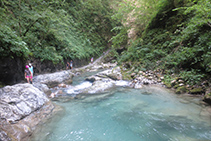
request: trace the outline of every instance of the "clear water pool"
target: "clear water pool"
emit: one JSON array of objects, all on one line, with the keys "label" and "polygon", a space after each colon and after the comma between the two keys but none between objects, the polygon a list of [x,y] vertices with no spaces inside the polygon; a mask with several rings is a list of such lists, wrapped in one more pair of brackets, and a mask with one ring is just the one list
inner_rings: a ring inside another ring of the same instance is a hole
[{"label": "clear water pool", "polygon": [[189,97],[181,97],[165,89],[158,87],[146,87],[142,89],[135,89],[120,87],[118,87],[104,94],[86,95],[79,99],[72,99],[65,102],[60,101],[54,102],[58,105],[61,105],[64,109],[62,114],[60,113],[47,123],[41,127],[37,133],[34,136],[32,140],[47,141],[76,141],[80,140],[89,141],[183,141],[206,140],[211,140],[211,122],[210,107],[205,107],[199,104],[199,98]]}]

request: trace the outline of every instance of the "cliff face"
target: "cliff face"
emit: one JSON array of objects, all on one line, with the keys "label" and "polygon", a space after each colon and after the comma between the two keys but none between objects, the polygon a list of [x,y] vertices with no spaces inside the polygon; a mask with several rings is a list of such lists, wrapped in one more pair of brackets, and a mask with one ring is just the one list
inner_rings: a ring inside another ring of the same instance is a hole
[{"label": "cliff face", "polygon": [[[57,71],[65,70],[66,68],[66,64],[65,64],[67,61],[70,62],[70,60],[65,60],[63,61],[64,63],[53,64],[53,62],[49,61],[41,61],[38,59],[31,59],[28,61],[26,61],[20,58],[16,57],[15,58],[7,57],[8,58],[4,58],[0,59],[0,86],[2,82],[3,85],[10,85],[19,83],[23,81],[23,82],[25,81],[24,77],[24,73],[25,65],[26,65],[31,62],[34,68],[34,74],[35,76],[39,74],[56,72]],[[73,68],[80,67],[88,64],[91,61],[88,59],[81,59],[83,60],[75,59],[77,60],[73,60]]]},{"label": "cliff face", "polygon": [[17,57],[13,58],[9,57],[5,58],[1,58],[0,61],[0,82],[2,82],[4,84],[14,84],[20,82],[24,77],[24,64],[22,59]]}]

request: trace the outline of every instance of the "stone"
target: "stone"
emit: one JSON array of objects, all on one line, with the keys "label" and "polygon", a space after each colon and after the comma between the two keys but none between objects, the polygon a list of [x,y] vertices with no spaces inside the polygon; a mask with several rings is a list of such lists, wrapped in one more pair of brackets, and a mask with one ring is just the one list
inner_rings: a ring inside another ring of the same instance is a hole
[{"label": "stone", "polygon": [[131,78],[135,78],[136,73],[132,73],[131,76]]},{"label": "stone", "polygon": [[0,133],[1,139],[8,140],[28,140],[36,126],[42,121],[47,118],[51,116],[53,109],[55,108],[49,100],[44,92],[42,88],[39,89],[30,84],[26,83],[24,84],[18,84],[11,86],[7,86],[0,89],[0,117],[1,121],[0,128],[1,129]]},{"label": "stone", "polygon": [[47,97],[44,92],[40,91],[39,89],[34,87],[33,85],[27,83],[25,84],[18,84],[11,86],[7,86],[1,89],[0,94],[0,102],[1,100],[0,106],[1,116],[0,114],[1,119],[5,119],[9,121],[14,121],[19,120],[28,115],[34,111],[38,109],[44,105],[44,103],[49,101]]},{"label": "stone", "polygon": [[46,84],[37,83],[33,83],[33,86],[37,88],[41,91],[42,91],[46,94],[48,95],[51,94],[51,90],[48,88]]},{"label": "stone", "polygon": [[177,81],[176,80],[172,80],[171,83],[172,88],[174,85],[175,85]]},{"label": "stone", "polygon": [[182,83],[179,84],[180,87],[185,85]]},{"label": "stone", "polygon": [[179,78],[178,83],[184,83],[184,81],[180,79]]},{"label": "stone", "polygon": [[62,83],[57,86],[61,88],[66,88],[68,86],[66,84]]},{"label": "stone", "polygon": [[62,72],[57,72],[49,74],[44,74],[36,76],[33,78],[33,82],[38,83],[45,84],[49,87],[54,87],[63,82],[68,81],[73,78],[74,74],[72,72],[68,71],[60,71]]},{"label": "stone", "polygon": [[203,89],[199,87],[200,88],[194,88],[188,92],[191,94],[204,94],[205,93]]},{"label": "stone", "polygon": [[161,80],[164,80],[164,77],[160,77]]},{"label": "stone", "polygon": [[204,101],[209,104],[211,105],[211,92],[209,93],[208,93],[203,97],[203,101]]},{"label": "stone", "polygon": [[185,86],[181,86],[176,89],[176,94],[181,94],[186,92],[187,90]]}]

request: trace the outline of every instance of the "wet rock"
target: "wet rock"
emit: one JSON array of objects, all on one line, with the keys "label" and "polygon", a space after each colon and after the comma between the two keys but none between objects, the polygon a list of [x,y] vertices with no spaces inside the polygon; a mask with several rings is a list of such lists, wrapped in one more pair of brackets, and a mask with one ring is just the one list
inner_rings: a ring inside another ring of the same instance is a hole
[{"label": "wet rock", "polygon": [[102,80],[93,82],[92,86],[85,89],[80,92],[83,93],[89,93],[91,94],[96,93],[100,93],[105,91],[113,87],[114,85],[115,87],[115,81],[110,79],[104,79]]},{"label": "wet rock", "polygon": [[96,77],[92,76],[90,77],[88,77],[84,80],[88,81],[93,82],[96,80]]}]

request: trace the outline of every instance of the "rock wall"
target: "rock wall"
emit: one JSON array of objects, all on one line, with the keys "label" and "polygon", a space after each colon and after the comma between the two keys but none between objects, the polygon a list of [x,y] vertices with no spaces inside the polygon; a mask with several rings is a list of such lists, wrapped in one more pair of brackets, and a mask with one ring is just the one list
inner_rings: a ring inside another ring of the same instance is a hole
[{"label": "rock wall", "polygon": [[[53,64],[53,62],[49,61],[41,61],[37,59],[31,59],[27,61],[26,61],[21,58],[17,57],[13,58],[8,57],[4,58],[1,58],[0,61],[0,84],[9,85],[11,85],[19,83],[22,81],[27,81],[24,79],[24,75],[25,65],[31,62],[34,68],[34,74],[35,76],[40,74],[56,72],[58,71],[65,70],[66,68],[66,62],[71,60],[64,60],[64,63]],[[85,59],[81,60],[78,59],[74,60],[73,61],[73,68],[81,67],[82,66],[86,65],[91,62],[90,61],[89,59]]]},{"label": "rock wall", "polygon": [[4,84],[12,84],[19,83],[22,79],[23,81],[24,75],[24,66],[23,59],[22,59],[18,57],[14,57],[13,59],[10,57],[6,57],[4,58],[0,58],[0,82],[2,82]]}]

